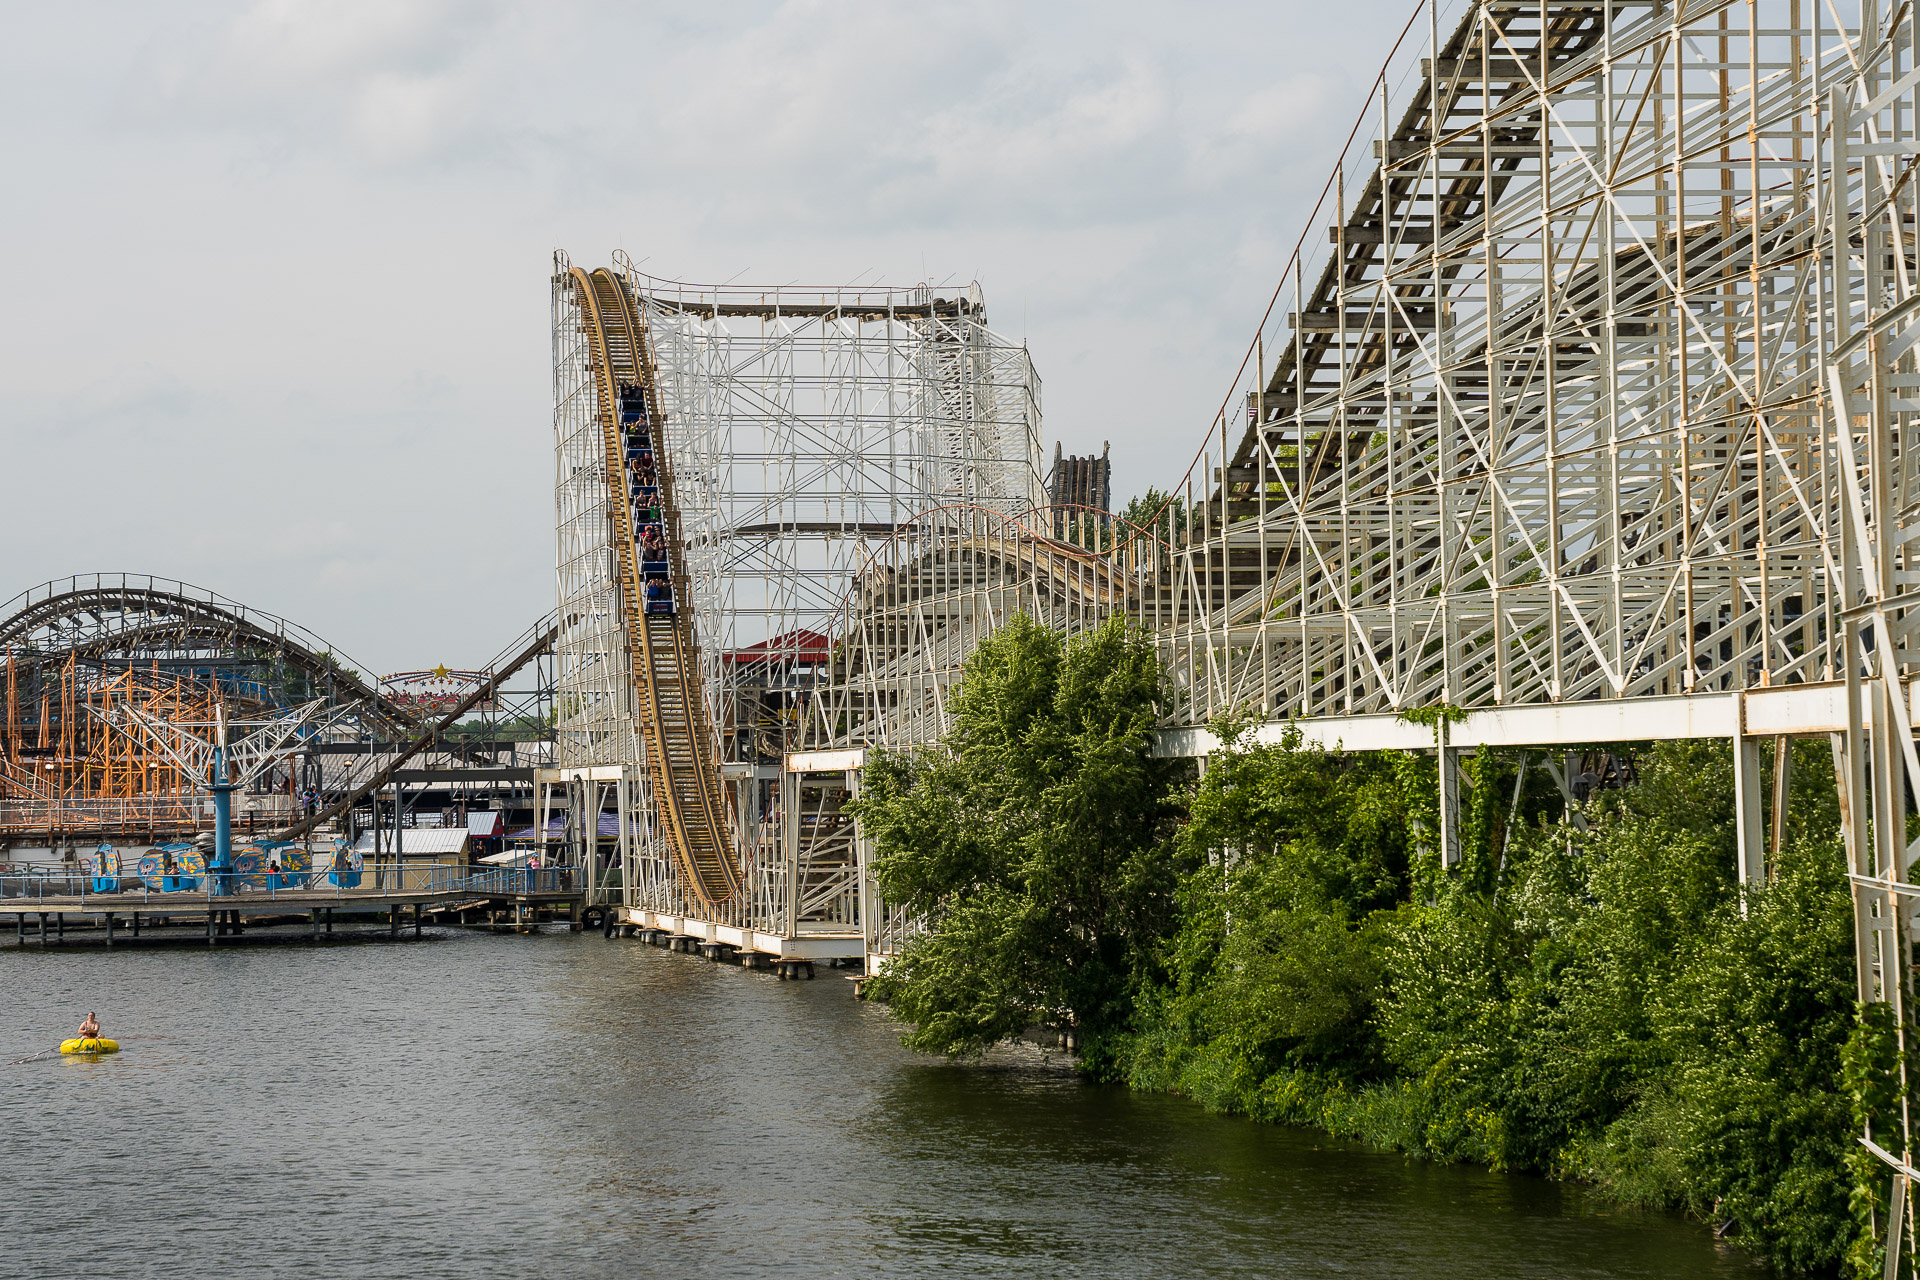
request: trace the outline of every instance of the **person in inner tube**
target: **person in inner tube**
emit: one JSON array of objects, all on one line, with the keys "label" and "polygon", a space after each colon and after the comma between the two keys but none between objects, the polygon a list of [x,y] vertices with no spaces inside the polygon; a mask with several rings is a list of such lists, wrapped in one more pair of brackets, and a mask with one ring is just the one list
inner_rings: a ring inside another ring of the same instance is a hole
[{"label": "person in inner tube", "polygon": [[98,1039],[101,1035],[101,1029],[95,1012],[89,1011],[85,1019],[80,1025],[77,1031],[77,1037],[84,1040],[89,1039]]}]

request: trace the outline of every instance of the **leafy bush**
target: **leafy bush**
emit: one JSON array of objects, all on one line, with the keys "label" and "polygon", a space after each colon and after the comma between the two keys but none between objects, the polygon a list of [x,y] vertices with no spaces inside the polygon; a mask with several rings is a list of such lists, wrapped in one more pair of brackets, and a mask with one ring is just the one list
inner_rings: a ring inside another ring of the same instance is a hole
[{"label": "leafy bush", "polygon": [[889,900],[912,909],[928,926],[871,986],[913,1028],[906,1041],[914,1047],[953,1055],[972,1054],[1039,1023],[1077,1035],[1088,1061],[1099,1061],[1132,1017],[1133,995],[1171,922],[1177,870],[1165,851],[1176,762],[1151,757],[1150,747],[1163,693],[1158,663],[1146,639],[1116,619],[1070,644],[1054,631],[1017,616],[971,654],[952,706],[954,730],[940,748],[909,755],[878,753],[865,769],[861,799],[853,806],[875,848],[874,877]]},{"label": "leafy bush", "polygon": [[[1144,1000],[1128,1076],[1137,1085],[1178,1090],[1215,1109],[1317,1126],[1426,1157],[1587,1179],[1626,1203],[1684,1210],[1735,1228],[1751,1248],[1787,1271],[1831,1271],[1858,1232],[1848,1169],[1855,1125],[1840,1059],[1853,1022],[1851,918],[1825,748],[1805,750],[1795,772],[1789,843],[1767,884],[1741,894],[1733,876],[1730,748],[1714,743],[1661,743],[1638,754],[1640,785],[1595,801],[1585,833],[1557,821],[1553,795],[1527,790],[1513,761],[1483,751],[1466,772],[1478,799],[1463,816],[1463,864],[1447,876],[1420,877],[1415,842],[1427,821],[1414,756],[1335,761],[1292,740],[1210,768],[1182,838],[1243,850],[1231,876],[1203,868],[1184,887],[1168,988]],[[1391,834],[1392,849],[1343,836],[1343,817]],[[1353,869],[1406,866],[1387,902],[1364,888],[1387,881]],[[1305,804],[1284,804],[1307,777],[1342,779]]]},{"label": "leafy bush", "polygon": [[1432,851],[1438,797],[1431,754],[1323,752],[1294,733],[1256,744],[1241,723],[1218,726],[1227,745],[1192,784],[1147,749],[1165,695],[1149,645],[1116,622],[1076,642],[1019,620],[976,651],[953,703],[955,730],[937,751],[871,757],[857,811],[876,850],[882,892],[920,915],[927,928],[873,985],[923,1050],[972,1054],[1041,1022],[1074,1031],[1091,1074],[1186,1095],[1214,1110],[1323,1129],[1422,1156],[1586,1180],[1623,1203],[1681,1210],[1731,1229],[1753,1250],[1787,1272],[1880,1274],[1870,1229],[1882,1172],[1851,1137],[1866,1123],[1885,1133],[1894,1113],[1895,1036],[1884,1006],[1858,1012],[1854,997],[1852,920],[1826,745],[1797,744],[1785,844],[1764,887],[1735,883],[1731,748],[1718,742],[1669,742],[1636,750],[1637,785],[1595,797],[1578,825],[1540,756],[1482,750],[1465,761],[1460,863],[1443,874]]}]

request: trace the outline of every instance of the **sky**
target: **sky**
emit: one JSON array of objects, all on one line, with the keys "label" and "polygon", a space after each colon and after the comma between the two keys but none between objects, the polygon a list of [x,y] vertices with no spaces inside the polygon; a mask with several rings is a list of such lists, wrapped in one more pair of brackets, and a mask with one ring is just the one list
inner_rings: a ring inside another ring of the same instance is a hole
[{"label": "sky", "polygon": [[687,281],[981,283],[993,328],[1028,343],[1043,383],[1045,454],[1113,451],[1115,501],[1182,474],[1208,430],[1294,243],[1412,0],[1240,4],[846,3],[491,3],[484,0],[299,0],[31,5],[12,0],[0,68],[0,599],[68,574],[127,571],[181,579],[298,622],[375,671],[483,663],[553,603],[550,269],[555,248],[592,267],[622,248],[652,274]]}]

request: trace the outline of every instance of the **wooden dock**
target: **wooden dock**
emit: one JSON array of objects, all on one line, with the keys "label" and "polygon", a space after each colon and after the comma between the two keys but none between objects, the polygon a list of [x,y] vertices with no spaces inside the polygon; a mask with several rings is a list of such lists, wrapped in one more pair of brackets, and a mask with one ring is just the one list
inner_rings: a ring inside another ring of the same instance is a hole
[{"label": "wooden dock", "polygon": [[385,917],[389,936],[397,937],[409,922],[416,937],[425,923],[500,924],[499,916],[510,913],[512,926],[529,926],[541,919],[565,919],[576,932],[582,925],[584,893],[576,889],[542,888],[494,891],[436,889],[294,889],[213,896],[198,892],[130,892],[0,897],[0,920],[12,913],[16,947],[57,945],[64,941],[69,923],[83,923],[87,936],[103,930],[107,947],[152,934],[153,928],[204,922],[208,946],[243,935],[253,922],[307,919],[309,937],[317,941],[332,934],[335,918]]}]

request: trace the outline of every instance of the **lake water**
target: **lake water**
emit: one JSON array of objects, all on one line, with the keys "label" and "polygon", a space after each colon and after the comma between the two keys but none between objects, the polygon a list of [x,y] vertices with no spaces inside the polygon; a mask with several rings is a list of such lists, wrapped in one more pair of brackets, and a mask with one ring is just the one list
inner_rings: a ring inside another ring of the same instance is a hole
[{"label": "lake water", "polygon": [[998,1276],[1097,1277],[1758,1277],[1762,1272],[1694,1223],[1611,1210],[1577,1190],[1527,1178],[1421,1164],[1307,1134],[1210,1116],[1181,1100],[1087,1085],[1037,1051],[1006,1050],[982,1065],[951,1065],[902,1050],[884,1009],[858,1002],[835,970],[794,983],[625,940],[552,932],[530,937],[449,933],[424,942],[206,949],[0,951],[0,1059],[19,1058],[56,1044],[92,1008],[125,1051],[96,1061],[54,1058],[6,1067],[0,1128],[0,1274],[502,1277]]}]

